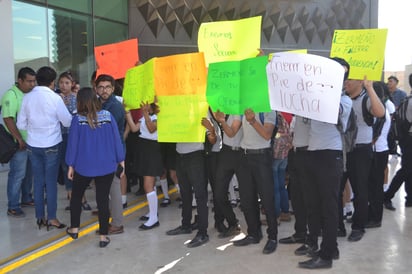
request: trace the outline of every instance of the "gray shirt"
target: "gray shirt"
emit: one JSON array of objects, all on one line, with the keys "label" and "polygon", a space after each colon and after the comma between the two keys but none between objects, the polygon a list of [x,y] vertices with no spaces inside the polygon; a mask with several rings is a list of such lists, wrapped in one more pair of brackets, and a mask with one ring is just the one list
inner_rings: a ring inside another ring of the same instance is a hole
[{"label": "gray shirt", "polygon": [[[236,134],[235,136],[231,137],[227,136],[226,133],[223,133],[223,144],[233,147],[240,147],[240,144],[243,137],[243,132],[241,127]],[[238,121],[242,120],[240,115],[229,115],[229,116],[226,122],[230,127],[236,119]]]},{"label": "gray shirt", "polygon": [[305,118],[300,116],[295,116],[295,121],[293,131],[293,146],[296,147],[303,147],[308,146],[309,142],[310,119]]},{"label": "gray shirt", "polygon": [[199,142],[195,142],[191,143],[176,143],[176,151],[180,154],[185,154],[193,152],[198,151],[204,150],[204,144]]},{"label": "gray shirt", "polygon": [[[362,102],[363,98],[366,94],[366,90],[363,90],[359,96],[353,99],[352,100],[353,108],[356,115],[357,121],[358,132],[357,133],[356,144],[367,144],[372,142],[373,133],[373,129],[365,123],[363,116],[362,109]],[[369,110],[371,106],[370,101],[368,97],[367,104],[367,109]]]},{"label": "gray shirt", "polygon": [[[242,124],[243,137],[240,146],[244,149],[257,149],[270,148],[270,144],[271,140],[266,140],[261,136],[259,134],[253,127],[253,126],[249,124],[243,115]],[[272,111],[264,114],[264,120],[263,124],[268,123],[276,125],[276,111]],[[256,123],[262,124],[260,120],[259,113],[255,114],[256,119]]]}]

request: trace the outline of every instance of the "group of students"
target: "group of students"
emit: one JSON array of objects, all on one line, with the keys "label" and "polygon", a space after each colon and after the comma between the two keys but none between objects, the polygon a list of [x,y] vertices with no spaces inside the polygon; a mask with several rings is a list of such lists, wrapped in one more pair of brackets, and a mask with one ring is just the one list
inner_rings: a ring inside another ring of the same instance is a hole
[{"label": "group of students", "polygon": [[[278,218],[289,211],[289,199],[285,186],[286,165],[290,176],[290,196],[295,216],[295,233],[289,237],[280,239],[279,243],[304,243],[295,251],[295,255],[310,255],[311,259],[299,263],[299,267],[312,269],[332,267],[332,260],[338,258],[337,237],[340,231],[346,232],[342,216],[342,191],[348,177],[354,193],[354,216],[349,241],[357,241],[362,238],[366,227],[381,222],[383,201],[381,195],[388,146],[383,143],[389,128],[385,126],[378,140],[373,140],[373,128],[364,121],[363,100],[372,117],[384,117],[389,121],[390,102],[385,108],[376,91],[383,92],[384,85],[367,80],[348,79],[350,66],[344,59],[332,58],[345,68],[345,77],[339,109],[339,122],[345,130],[352,108],[355,113],[358,132],[354,149],[343,156],[342,132],[332,124],[295,116],[292,124],[293,140],[288,117],[276,112],[256,113],[251,109],[246,109],[243,115],[227,115],[219,111],[213,112],[209,109],[208,115],[199,121],[206,129],[205,143],[157,143],[157,114],[160,110],[156,103],[142,103],[140,110],[126,110],[114,94],[116,83],[111,75],[100,75],[95,79],[93,88],[82,88],[75,94],[70,91],[74,82],[70,74],[62,73],[59,79],[60,94],[53,92],[57,73],[50,67],[40,68],[35,75],[38,85],[25,95],[18,112],[17,127],[21,130],[27,130],[27,153],[33,168],[34,190],[37,224],[65,228],[56,218],[56,186],[58,167],[62,164],[66,178],[66,187],[70,200],[71,224],[66,231],[74,240],[78,237],[81,211],[87,204],[84,194],[91,181],[95,180],[99,222],[100,247],[108,246],[110,240],[107,234],[123,233],[122,218],[121,179],[125,180],[125,139],[129,132],[139,132],[132,141],[136,143],[135,173],[142,177],[150,212],[142,218],[141,230],[149,230],[159,226],[157,196],[155,187],[156,177],[160,177],[163,191],[167,197],[166,171],[178,187],[182,202],[182,216],[181,225],[166,232],[167,235],[191,234],[194,229],[198,230],[196,236],[188,243],[187,247],[196,247],[208,242],[208,182],[212,188],[215,227],[219,233],[218,238],[234,236],[242,232],[228,196],[229,184],[234,175],[238,178],[241,208],[247,225],[246,236],[234,242],[234,247],[260,243],[262,236],[261,211],[266,217],[268,239],[263,249],[264,254],[271,254],[277,249]],[[192,223],[192,203],[195,199],[197,211],[194,227]],[[47,194],[47,219],[44,212],[44,190]],[[317,244],[320,234],[323,242]],[[171,203],[168,197],[163,204]],[[114,219],[109,225],[109,215]]]}]

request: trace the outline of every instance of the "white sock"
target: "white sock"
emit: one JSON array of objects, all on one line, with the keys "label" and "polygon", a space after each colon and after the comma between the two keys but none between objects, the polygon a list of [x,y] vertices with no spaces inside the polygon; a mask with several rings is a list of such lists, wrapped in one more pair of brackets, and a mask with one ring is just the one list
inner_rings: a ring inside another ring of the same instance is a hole
[{"label": "white sock", "polygon": [[122,204],[125,204],[127,201],[127,195],[123,195],[121,196]]},{"label": "white sock", "polygon": [[194,193],[192,196],[192,207],[196,207],[197,205],[195,195]]},{"label": "white sock", "polygon": [[158,209],[158,203],[157,196],[155,191],[154,191],[147,194],[146,194],[149,207],[149,220],[144,224],[147,226],[151,226],[158,221],[157,213]]},{"label": "white sock", "polygon": [[168,185],[166,177],[165,179],[160,179],[161,188],[164,195],[165,200],[166,199],[169,199],[168,189]]}]

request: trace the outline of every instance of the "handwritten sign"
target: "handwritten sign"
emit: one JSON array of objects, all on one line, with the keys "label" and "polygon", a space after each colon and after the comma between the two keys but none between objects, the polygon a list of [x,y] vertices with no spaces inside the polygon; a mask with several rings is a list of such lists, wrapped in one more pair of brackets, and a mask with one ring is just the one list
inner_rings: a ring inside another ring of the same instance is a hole
[{"label": "handwritten sign", "polygon": [[360,29],[358,30],[335,30],[332,42],[330,57],[339,57],[345,59],[350,65],[350,70],[349,79],[364,79],[365,74],[369,80],[375,80],[379,81],[381,78],[383,66],[387,34],[387,29]]},{"label": "handwritten sign", "polygon": [[328,58],[309,54],[301,54],[284,52],[274,54],[272,60],[267,66],[267,74],[269,85],[271,109],[291,113],[319,121],[337,124],[339,105],[343,82],[344,74],[344,68],[338,63]]},{"label": "handwritten sign", "polygon": [[240,60],[256,56],[260,47],[261,35],[261,28],[262,16],[259,16],[249,18],[231,21],[225,21],[202,23],[199,28],[198,37],[198,44],[199,52],[204,52],[207,66],[211,63],[225,61]]},{"label": "handwritten sign", "polygon": [[205,94],[206,86],[206,68],[203,53],[191,53],[187,54],[182,54],[156,58],[156,62],[154,68],[156,96],[174,95]]},{"label": "handwritten sign", "polygon": [[110,44],[99,46],[94,49],[95,58],[98,68],[96,74],[98,76],[101,74],[108,74],[112,76],[116,79],[124,78],[127,70],[135,66],[139,59],[138,52],[138,39],[131,39],[122,42]]},{"label": "handwritten sign", "polygon": [[[307,49],[298,49],[294,50],[286,51],[287,52],[298,53],[307,54]],[[269,55],[269,59],[268,57],[269,61],[270,61],[275,53],[270,53]]]},{"label": "handwritten sign", "polygon": [[205,129],[201,124],[201,118],[206,117],[208,109],[208,105],[206,101],[205,95],[181,95],[177,96],[161,96],[157,97],[160,110],[158,114],[157,129],[158,127],[158,142],[204,142],[205,138]]},{"label": "handwritten sign", "polygon": [[208,71],[208,77],[206,94],[208,102],[214,111],[219,110],[228,114],[243,114],[245,109],[250,108],[257,112],[269,112],[270,108],[268,90],[268,84],[266,72],[267,56],[261,56],[239,61],[229,61],[210,64]]},{"label": "handwritten sign", "polygon": [[140,108],[141,102],[154,102],[155,93],[154,82],[154,69],[155,57],[143,64],[132,68],[127,71],[124,83],[123,92],[122,97],[123,95],[124,102],[127,108],[131,109],[135,109]]}]

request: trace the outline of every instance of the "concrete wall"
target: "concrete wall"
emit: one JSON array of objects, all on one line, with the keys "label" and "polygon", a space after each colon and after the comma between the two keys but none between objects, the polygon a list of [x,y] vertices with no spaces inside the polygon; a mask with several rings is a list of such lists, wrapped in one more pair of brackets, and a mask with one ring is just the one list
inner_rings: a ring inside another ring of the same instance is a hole
[{"label": "concrete wall", "polygon": [[233,20],[260,15],[262,16],[261,47],[267,52],[271,52],[288,49],[307,49],[312,53],[328,56],[332,37],[335,29],[354,29],[377,28],[378,0],[370,0],[253,0],[160,0],[156,1],[148,0],[129,0],[129,36],[139,38],[139,53],[143,62],[152,57],[197,51],[197,33],[201,22],[207,22],[227,20]]}]

